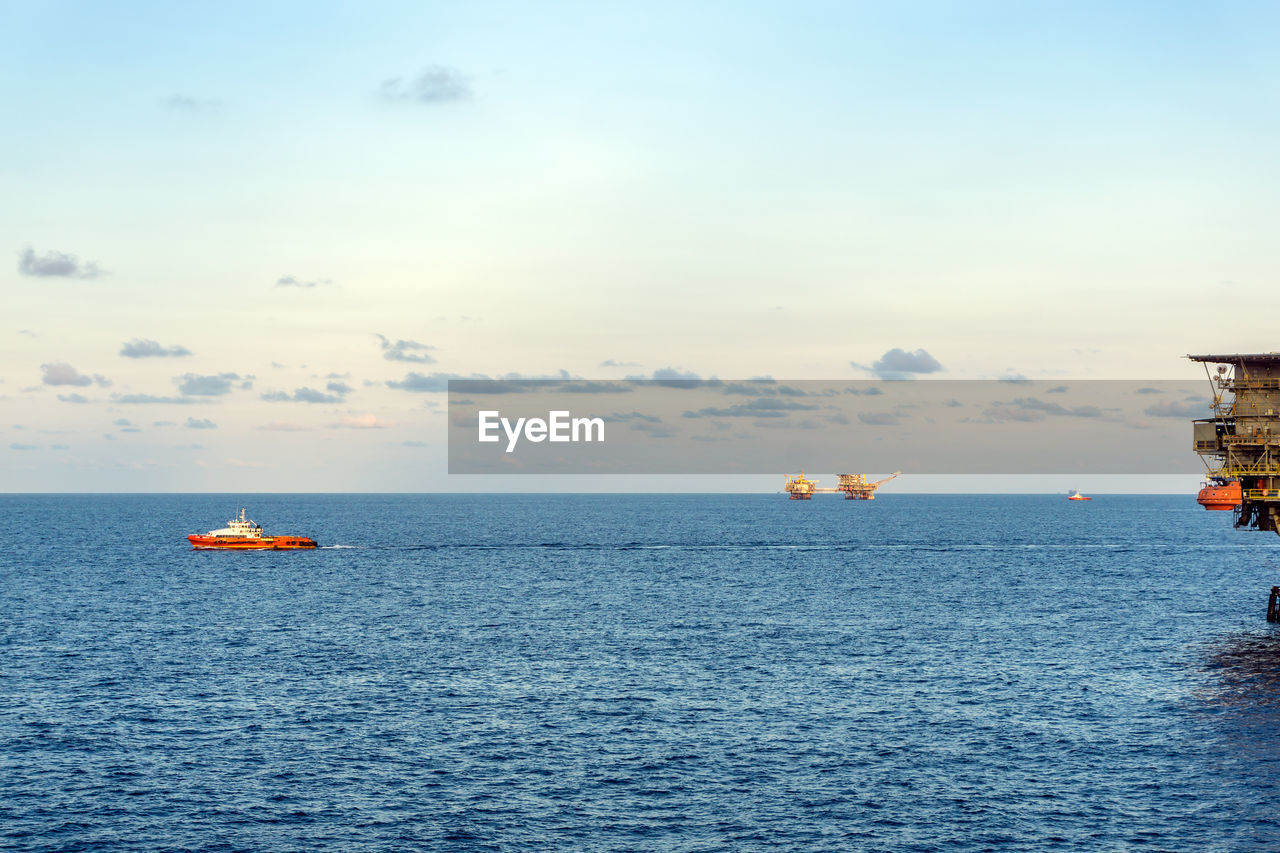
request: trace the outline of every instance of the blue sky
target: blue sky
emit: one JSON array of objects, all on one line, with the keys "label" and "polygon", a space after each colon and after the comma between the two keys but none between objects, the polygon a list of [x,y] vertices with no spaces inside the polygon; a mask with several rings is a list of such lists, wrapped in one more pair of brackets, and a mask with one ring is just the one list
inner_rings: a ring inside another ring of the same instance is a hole
[{"label": "blue sky", "polygon": [[[1277,60],[1275,5],[935,3],[871,4],[158,4],[12,3],[0,10],[0,94],[11,120],[0,140],[0,229],[7,328],[0,329],[0,474],[9,489],[453,489],[443,470],[441,395],[403,390],[406,373],[641,376],[665,368],[723,377],[851,378],[891,348],[927,349],[950,377],[1195,377],[1186,351],[1272,350],[1276,339],[1265,311],[1224,318],[1215,293],[1263,294],[1273,287]],[[192,355],[127,359],[118,353],[133,339],[186,348]],[[233,375],[223,394],[183,394],[185,378]],[[50,385],[44,365],[66,365],[91,385]],[[381,338],[432,348],[400,350],[432,361],[389,360]],[[68,255],[82,277],[48,274]]]}]

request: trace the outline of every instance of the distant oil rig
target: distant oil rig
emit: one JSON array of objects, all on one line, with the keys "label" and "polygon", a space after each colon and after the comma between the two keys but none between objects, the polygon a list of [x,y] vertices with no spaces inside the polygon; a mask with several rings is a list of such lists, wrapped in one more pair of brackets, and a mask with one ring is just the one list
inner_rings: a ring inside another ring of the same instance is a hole
[{"label": "distant oil rig", "polygon": [[867,482],[864,474],[838,474],[838,486],[831,488],[819,488],[816,480],[806,479],[803,470],[797,475],[787,475],[784,491],[788,493],[791,500],[810,500],[815,493],[844,493],[845,500],[875,500],[875,489],[901,475],[901,471],[895,472],[890,476],[874,482]]}]

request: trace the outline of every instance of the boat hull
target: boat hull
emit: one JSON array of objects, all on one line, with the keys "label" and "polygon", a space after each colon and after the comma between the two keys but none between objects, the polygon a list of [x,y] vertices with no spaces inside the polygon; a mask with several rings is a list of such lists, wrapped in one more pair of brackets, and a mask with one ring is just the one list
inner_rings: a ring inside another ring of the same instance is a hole
[{"label": "boat hull", "polygon": [[1241,484],[1237,481],[1231,481],[1218,485],[1208,485],[1201,489],[1198,495],[1197,501],[1208,510],[1214,510],[1223,511],[1232,510],[1241,503],[1243,498]]},{"label": "boat hull", "polygon": [[193,534],[187,538],[194,549],[205,550],[280,550],[313,549],[317,547],[314,541],[305,537],[282,536],[247,538],[249,537],[230,537]]}]

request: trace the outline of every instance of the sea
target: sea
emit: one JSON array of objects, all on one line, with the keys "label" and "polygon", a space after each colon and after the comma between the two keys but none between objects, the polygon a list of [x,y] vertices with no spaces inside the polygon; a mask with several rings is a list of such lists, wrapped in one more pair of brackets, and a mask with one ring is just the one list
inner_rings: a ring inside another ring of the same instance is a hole
[{"label": "sea", "polygon": [[[418,851],[422,850],[905,851],[1070,850],[1237,851],[1280,849],[1280,629],[1265,622],[1268,589],[1280,583],[1280,536],[1231,529],[1231,513],[1202,511],[1191,496],[1099,495],[1085,504],[1057,495],[883,495],[873,502],[788,500],[782,495],[0,495],[0,849],[28,851]],[[271,532],[311,536],[323,546],[312,552],[193,552],[184,536],[220,526],[243,506]]]}]

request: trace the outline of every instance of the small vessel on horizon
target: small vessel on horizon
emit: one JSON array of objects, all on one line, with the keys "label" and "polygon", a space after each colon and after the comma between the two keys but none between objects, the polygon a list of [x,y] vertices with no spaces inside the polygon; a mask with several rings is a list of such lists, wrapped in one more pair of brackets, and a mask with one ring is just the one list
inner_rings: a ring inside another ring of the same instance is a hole
[{"label": "small vessel on horizon", "polygon": [[1075,489],[1070,492],[1067,499],[1070,501],[1092,501],[1091,497],[1082,495],[1079,489]]},{"label": "small vessel on horizon", "polygon": [[242,506],[238,517],[228,521],[227,527],[210,531],[206,534],[192,534],[187,537],[194,549],[271,550],[313,549],[317,547],[316,542],[310,538],[293,536],[266,536],[261,525],[247,518],[245,510]]}]

